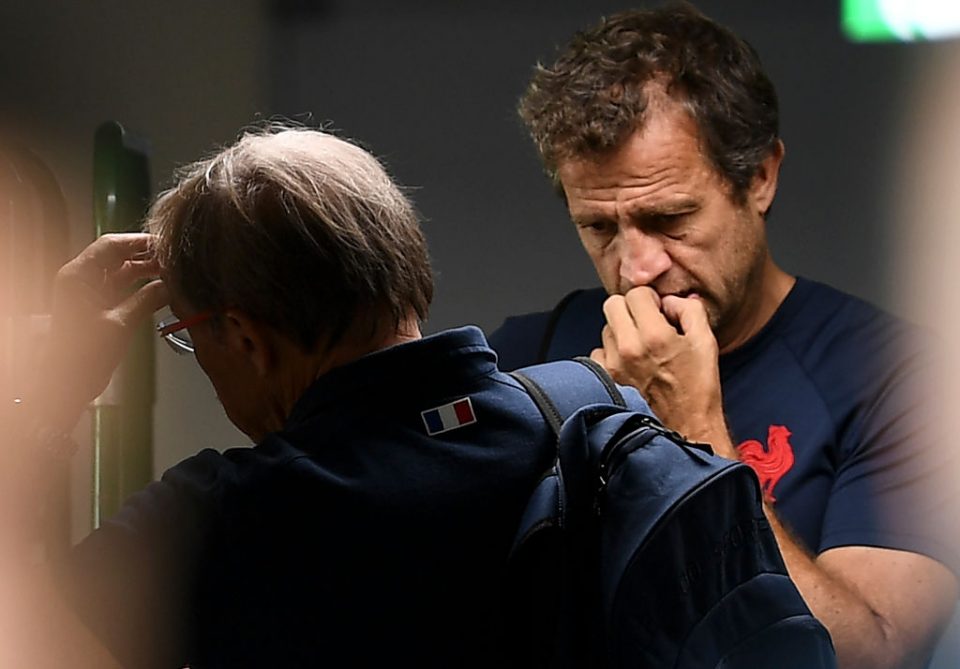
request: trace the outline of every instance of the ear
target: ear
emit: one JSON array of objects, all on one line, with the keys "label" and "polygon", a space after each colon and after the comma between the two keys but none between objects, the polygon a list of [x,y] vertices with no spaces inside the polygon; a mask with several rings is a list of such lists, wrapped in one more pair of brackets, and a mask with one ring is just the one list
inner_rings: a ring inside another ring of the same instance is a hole
[{"label": "ear", "polygon": [[222,313],[221,318],[224,332],[223,337],[226,346],[233,352],[247,359],[261,377],[266,377],[272,373],[277,363],[277,352],[274,332],[267,326],[252,318],[242,311],[234,309],[228,309]]},{"label": "ear", "polygon": [[785,154],[785,148],[782,140],[778,139],[768,155],[759,165],[748,190],[748,205],[762,217],[766,215],[772,204],[775,196],[777,186],[780,167]]}]

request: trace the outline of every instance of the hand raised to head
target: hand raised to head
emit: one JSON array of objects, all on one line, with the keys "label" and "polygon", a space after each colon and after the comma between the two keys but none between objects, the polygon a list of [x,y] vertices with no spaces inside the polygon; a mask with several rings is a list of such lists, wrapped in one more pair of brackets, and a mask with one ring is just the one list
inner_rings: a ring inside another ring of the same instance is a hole
[{"label": "hand raised to head", "polygon": [[[105,235],[90,244],[75,258],[62,267],[55,279],[51,329],[45,352],[40,386],[44,389],[43,402],[61,402],[68,413],[77,413],[105,389],[115,368],[119,364],[135,329],[155,311],[169,302],[166,287],[156,277],[159,269],[151,254],[151,235],[131,233]],[[130,291],[137,283],[144,280],[148,282]]]}]

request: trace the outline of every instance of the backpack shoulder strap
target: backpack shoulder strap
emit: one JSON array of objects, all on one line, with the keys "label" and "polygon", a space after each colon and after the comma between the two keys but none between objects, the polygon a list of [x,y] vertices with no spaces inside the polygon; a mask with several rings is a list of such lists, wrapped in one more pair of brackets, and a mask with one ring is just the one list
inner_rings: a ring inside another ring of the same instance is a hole
[{"label": "backpack shoulder strap", "polygon": [[557,438],[557,451],[552,465],[538,482],[527,503],[510,552],[509,589],[512,599],[508,615],[514,617],[508,627],[515,639],[517,663],[512,666],[572,669],[593,665],[590,641],[597,633],[591,631],[591,618],[582,604],[581,589],[585,571],[581,554],[587,544],[577,540],[580,535],[574,528],[585,509],[572,508],[582,496],[570,497],[570,491],[582,489],[592,481],[590,468],[561,466],[561,431],[564,421],[583,407],[594,405],[628,407],[624,397],[602,367],[587,358],[544,363],[509,373],[528,392]]},{"label": "backpack shoulder strap", "polygon": [[553,431],[558,435],[563,422],[581,407],[591,404],[612,404],[627,409],[627,404],[616,384],[601,366],[589,358],[579,357],[573,360],[559,361],[532,366],[510,373],[530,394]]}]

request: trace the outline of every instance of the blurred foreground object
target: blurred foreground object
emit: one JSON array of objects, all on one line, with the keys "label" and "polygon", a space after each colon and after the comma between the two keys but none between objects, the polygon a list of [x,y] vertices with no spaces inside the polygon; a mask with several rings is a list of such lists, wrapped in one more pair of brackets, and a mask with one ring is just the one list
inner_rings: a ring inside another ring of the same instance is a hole
[{"label": "blurred foreground object", "polygon": [[[0,412],[0,426],[10,426],[11,411],[17,410],[21,394],[32,381],[44,336],[49,328],[53,280],[58,269],[68,258],[67,246],[69,229],[64,196],[54,175],[37,155],[15,143],[0,146],[0,388],[3,408]],[[61,552],[70,544],[68,464],[57,464],[59,471],[51,473],[52,493],[47,502],[46,547],[48,552]]]},{"label": "blurred foreground object", "polygon": [[[956,409],[960,394],[960,348],[956,334],[960,328],[960,299],[957,292],[957,256],[960,251],[960,164],[956,161],[960,151],[960,88],[956,84],[960,75],[960,41],[939,45],[913,74],[914,88],[905,93],[911,113],[904,117],[898,171],[895,175],[899,188],[889,197],[899,222],[896,247],[901,252],[895,257],[898,292],[895,296],[898,310],[937,334],[937,358],[942,361],[929,395],[937,404],[935,411],[946,418],[943,432],[947,435],[960,433],[960,421]],[[960,611],[959,607],[929,669],[953,669],[960,666]],[[944,443],[940,456],[950,475],[952,493],[960,496],[960,474],[955,443]],[[951,531],[954,536],[960,535],[960,520],[955,520]]]}]

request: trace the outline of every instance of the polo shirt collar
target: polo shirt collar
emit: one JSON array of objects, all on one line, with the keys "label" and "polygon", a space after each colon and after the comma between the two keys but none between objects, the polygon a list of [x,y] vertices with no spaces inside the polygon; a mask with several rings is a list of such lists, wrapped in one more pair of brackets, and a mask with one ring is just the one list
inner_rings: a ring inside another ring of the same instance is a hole
[{"label": "polo shirt collar", "polygon": [[345,403],[389,401],[404,393],[418,394],[416,388],[455,386],[461,385],[476,377],[496,372],[496,355],[489,347],[481,330],[473,325],[449,330],[377,351],[334,369],[318,378],[305,392],[295,404],[285,423],[284,430],[291,429],[317,414],[332,410]]}]

